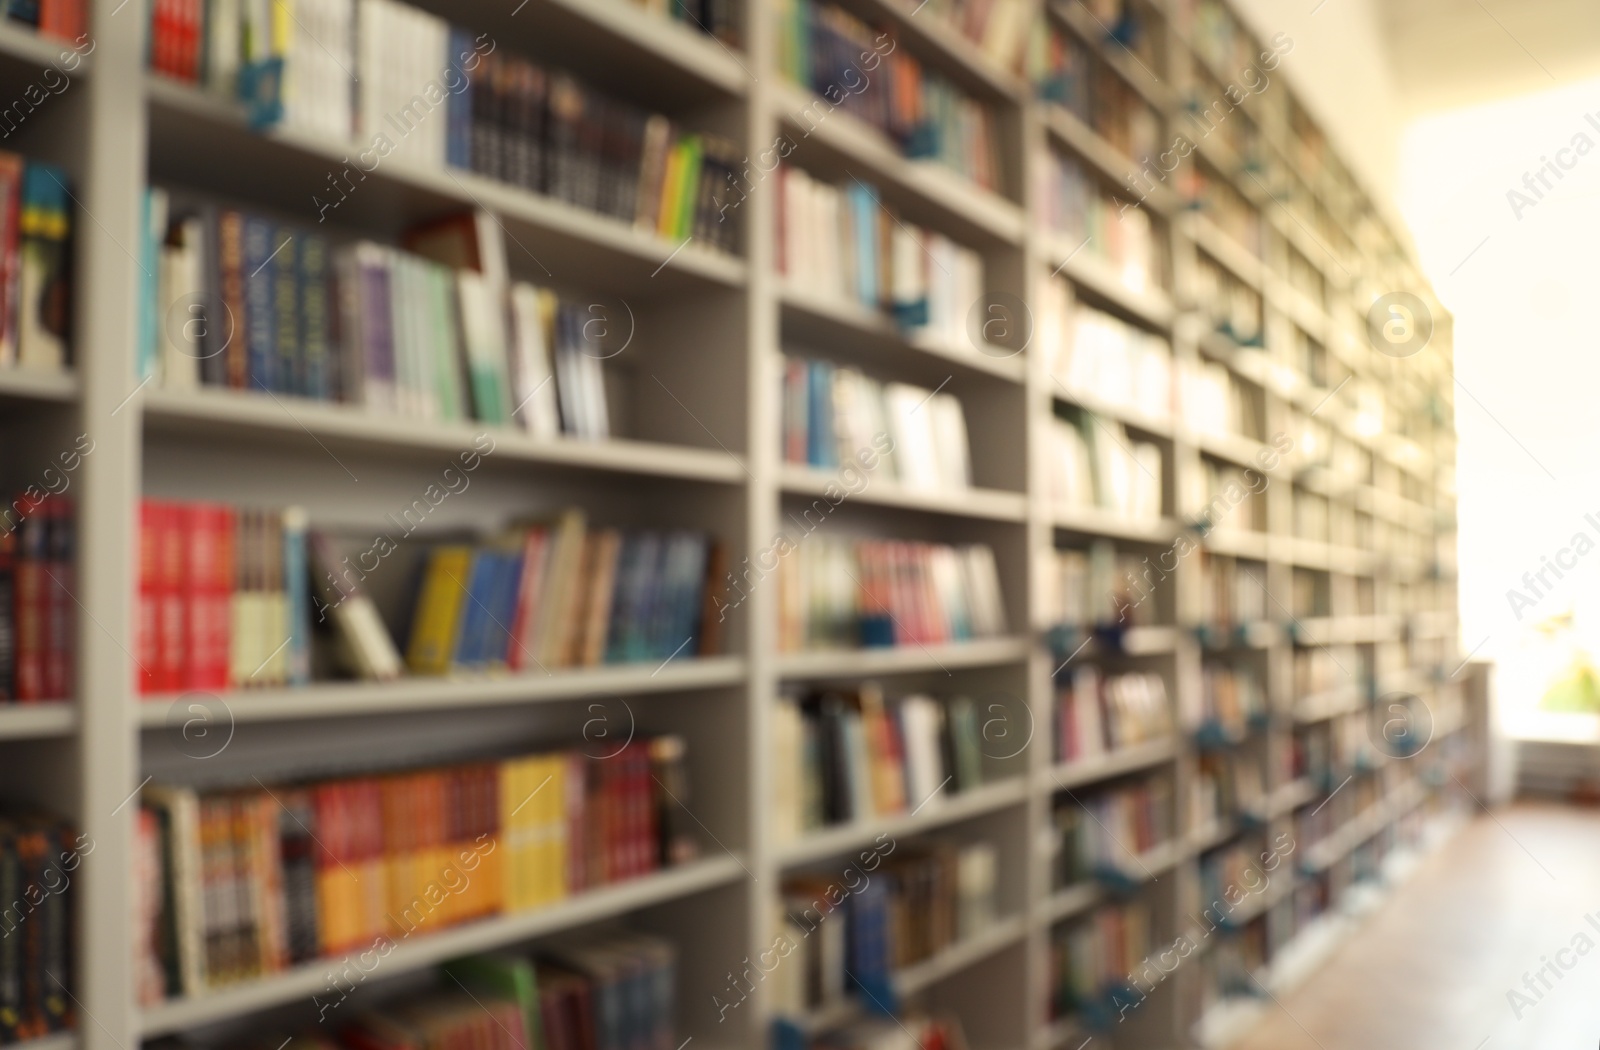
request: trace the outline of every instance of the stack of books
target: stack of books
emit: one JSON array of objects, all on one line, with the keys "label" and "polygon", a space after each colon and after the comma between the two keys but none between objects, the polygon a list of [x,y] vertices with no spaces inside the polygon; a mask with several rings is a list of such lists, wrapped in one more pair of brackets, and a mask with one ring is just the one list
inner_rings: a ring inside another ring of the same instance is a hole
[{"label": "stack of books", "polygon": [[965,696],[942,700],[919,694],[887,701],[878,685],[866,683],[852,690],[834,689],[780,697],[773,713],[774,762],[774,840],[783,843],[824,827],[898,815],[981,786],[986,778],[981,719],[977,706]]},{"label": "stack of books", "polygon": [[71,367],[72,279],[67,255],[74,231],[68,175],[61,167],[0,151],[0,369],[22,368],[34,371],[62,372]]},{"label": "stack of books", "polygon": [[1080,162],[1070,155],[1049,151],[1040,156],[1036,171],[1039,204],[1046,227],[1060,237],[1069,251],[1081,249],[1083,255],[1099,260],[1123,287],[1137,294],[1159,288],[1164,267],[1160,240],[1155,234],[1147,209],[1136,207],[1106,189],[1096,177],[1086,174]]},{"label": "stack of books", "polygon": [[183,503],[146,498],[141,504],[138,646],[142,693],[166,693],[307,684],[310,679],[311,601],[308,528],[304,509],[256,510],[211,503]]},{"label": "stack of books", "polygon": [[1087,917],[1053,930],[1050,945],[1050,999],[1052,1020],[1082,1013],[1093,1024],[1102,1025],[1116,1020],[1117,1009],[1111,1002],[1113,994],[1122,993],[1125,1003],[1130,997],[1126,989],[1155,948],[1151,910],[1147,902],[1132,902],[1103,905]]},{"label": "stack of books", "polygon": [[934,231],[901,221],[870,186],[858,180],[836,185],[816,179],[801,169],[787,164],[778,169],[778,269],[790,286],[828,300],[855,305],[890,316],[903,332],[947,345],[971,346],[967,317],[985,292],[983,260],[977,253]]},{"label": "stack of books", "polygon": [[782,75],[823,98],[811,107],[826,113],[836,106],[879,130],[907,158],[932,160],[955,171],[984,189],[993,191],[1001,184],[995,116],[991,108],[974,100],[951,81],[923,65],[887,31],[881,31],[827,0],[779,0],[773,18],[777,31],[777,64]]},{"label": "stack of books", "polygon": [[917,542],[823,537],[812,534],[779,563],[779,650],[786,651],[948,644],[1005,635],[1006,619],[993,550],[986,543],[955,546]]},{"label": "stack of books", "polygon": [[[73,595],[77,547],[74,503],[66,497],[29,488],[0,512],[0,704],[64,700],[74,696],[77,604]],[[65,479],[52,468],[46,474]]]},{"label": "stack of books", "polygon": [[407,241],[462,263],[448,266],[422,255],[363,240],[335,249],[324,235],[240,210],[208,204],[176,205],[157,187],[148,195],[145,257],[151,274],[140,330],[141,374],[158,376],[167,389],[192,390],[202,385],[355,404],[373,412],[447,421],[472,420],[498,426],[517,426],[541,438],[564,434],[596,441],[611,436],[604,360],[615,355],[617,337],[593,321],[587,305],[521,281],[506,287],[482,273],[475,220],[465,215],[415,232]]},{"label": "stack of books", "polygon": [[944,840],[923,844],[894,845],[881,850],[872,875],[838,901],[841,885],[820,877],[792,877],[782,884],[777,915],[779,933],[798,949],[778,974],[773,1006],[778,1014],[792,1017],[832,1005],[857,988],[870,995],[887,986],[892,975],[990,927],[997,917],[997,851],[992,843],[980,841],[961,845]]},{"label": "stack of books", "polygon": [[1140,881],[1146,877],[1143,856],[1173,838],[1177,824],[1171,780],[1159,774],[1100,789],[1091,794],[1084,793],[1057,795],[1053,805],[1058,852],[1055,869],[1058,887],[1069,887],[1093,878]]},{"label": "stack of books", "polygon": [[1230,665],[1208,660],[1203,673],[1201,708],[1202,725],[1215,727],[1230,736],[1239,736],[1254,723],[1267,715],[1266,695],[1259,677],[1249,665]]},{"label": "stack of books", "polygon": [[[702,533],[590,527],[581,511],[568,510],[551,520],[513,525],[485,542],[421,546],[405,541],[432,507],[408,508],[351,559],[331,533],[309,529],[304,509],[261,510],[146,499],[142,505],[139,643],[142,693],[306,685],[317,671],[383,681],[407,671],[421,675],[493,671],[518,671],[690,658],[720,650],[722,548]],[[366,581],[389,558],[415,565],[417,583],[410,602],[403,663],[394,635],[367,592]],[[316,627],[331,629],[331,643],[319,658]]]},{"label": "stack of books", "polygon": [[1091,49],[1074,34],[1051,23],[1044,31],[1032,34],[1028,75],[1040,99],[1059,105],[1121,152],[1129,160],[1128,176],[1133,176],[1138,165],[1160,151],[1160,118],[1110,67],[1094,61]]},{"label": "stack of books", "polygon": [[0,912],[0,1045],[27,1042],[75,1027],[75,1001],[72,997],[76,895],[73,885],[80,865],[96,846],[56,816],[35,811],[0,811],[0,885],[4,894],[4,910]]},{"label": "stack of books", "polygon": [[136,845],[142,906],[137,934],[140,1001],[150,1003],[245,982],[328,955],[364,951],[480,918],[549,904],[587,889],[649,874],[694,854],[694,841],[666,785],[686,786],[683,741],[671,737],[631,742],[603,759],[576,750],[311,782],[206,790],[159,783],[143,787]]},{"label": "stack of books", "polygon": [[1163,455],[1155,443],[1131,440],[1122,424],[1085,411],[1074,412],[1075,422],[1057,416],[1049,422],[1046,450],[1050,501],[1055,507],[1077,509],[1100,508],[1130,522],[1154,522],[1162,517]]},{"label": "stack of books", "polygon": [[1210,171],[1204,163],[1190,165],[1186,170],[1185,193],[1191,207],[1204,213],[1220,231],[1251,255],[1260,258],[1262,254],[1262,226],[1260,214],[1225,178]]},{"label": "stack of books", "polygon": [[712,542],[702,533],[586,527],[581,511],[568,511],[555,521],[511,530],[485,545],[442,545],[430,549],[413,614],[406,661],[413,674],[434,674],[502,666],[513,671],[666,660],[678,655],[697,656],[716,640],[705,628],[717,619],[705,599],[721,559],[712,555]]},{"label": "stack of books", "polygon": [[1057,280],[1046,283],[1040,323],[1046,365],[1056,395],[1070,398],[1074,395],[1155,421],[1168,420],[1174,412],[1172,355],[1166,339],[1084,304],[1072,302],[1070,291],[1064,282]]},{"label": "stack of books", "polygon": [[[246,101],[254,127],[284,126],[358,148],[357,163],[329,176],[328,187],[314,202],[321,216],[338,207],[387,158],[420,167],[453,166],[528,189],[680,242],[692,236],[704,245],[732,252],[737,246],[736,223],[724,220],[741,157],[728,140],[682,129],[667,118],[601,93],[572,75],[509,54],[487,34],[476,34],[397,0],[302,0],[293,19],[241,0],[204,4],[162,0],[152,8],[151,62],[156,71]],[[732,5],[721,0],[673,6],[677,15],[693,17],[696,8],[716,8],[709,32],[728,33]]]},{"label": "stack of books", "polygon": [[1241,347],[1262,347],[1264,343],[1262,320],[1262,303],[1260,294],[1202,252],[1196,254],[1196,262],[1192,272],[1196,288],[1195,300],[1215,331],[1225,336]]},{"label": "stack of books", "polygon": [[1019,71],[1027,47],[1029,10],[1024,0],[928,0],[927,4],[911,0],[900,0],[901,5],[919,16],[939,21],[949,25],[974,44],[988,61],[1010,72]]},{"label": "stack of books", "polygon": [[1237,625],[1263,622],[1268,619],[1265,564],[1202,551],[1201,556],[1201,606],[1206,625],[1224,631]]},{"label": "stack of books", "polygon": [[11,0],[4,11],[7,21],[33,29],[42,35],[69,41],[83,41],[87,30],[87,0]]},{"label": "stack of books", "polygon": [[1243,752],[1210,752],[1200,756],[1194,789],[1190,794],[1190,828],[1202,829],[1215,826],[1246,817],[1257,821],[1265,816],[1266,796],[1261,764],[1257,757]]},{"label": "stack of books", "polygon": [[1130,672],[1107,675],[1093,665],[1079,664],[1058,684],[1056,699],[1056,762],[1067,762],[1096,757],[1142,744],[1172,737],[1173,716],[1163,677],[1153,672]]},{"label": "stack of books", "polygon": [[961,491],[971,485],[966,419],[960,402],[954,395],[896,382],[880,382],[857,369],[824,361],[785,356],[782,398],[782,448],[785,462],[830,469],[858,463],[858,457],[881,458],[873,472],[893,478],[905,487],[921,490]]}]

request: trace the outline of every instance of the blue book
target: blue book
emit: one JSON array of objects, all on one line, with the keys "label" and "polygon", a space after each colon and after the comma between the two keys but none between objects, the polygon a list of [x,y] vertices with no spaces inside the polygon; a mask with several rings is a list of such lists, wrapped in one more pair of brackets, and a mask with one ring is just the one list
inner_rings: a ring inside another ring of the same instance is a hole
[{"label": "blue book", "polygon": [[879,302],[877,277],[878,273],[877,249],[878,239],[878,203],[872,190],[858,182],[853,182],[847,190],[855,235],[854,253],[855,257],[856,285],[855,291],[858,302],[869,309],[877,309]]},{"label": "blue book", "polygon": [[515,618],[518,593],[522,575],[523,556],[520,551],[505,550],[496,552],[499,563],[494,580],[495,587],[489,608],[490,614],[485,632],[485,645],[482,655],[483,663],[505,663],[513,641],[511,634],[512,624]]},{"label": "blue book", "polygon": [[616,556],[616,576],[611,584],[611,628],[606,633],[605,653],[602,657],[603,663],[613,664],[626,661],[629,650],[629,633],[638,611],[638,556],[648,534],[626,531],[622,536],[622,545]]},{"label": "blue book", "polygon": [[470,81],[474,73],[481,73],[484,67],[480,63],[477,69],[470,73],[463,68],[463,58],[472,56],[475,52],[474,40],[470,33],[460,27],[452,27],[449,34],[447,67],[455,74],[446,78],[445,85],[448,95],[446,103],[447,130],[446,134],[447,164],[472,171],[471,151],[473,86]]},{"label": "blue book", "polygon": [[274,336],[274,269],[272,254],[275,247],[273,225],[269,220],[247,215],[244,224],[243,253],[245,322],[243,335],[246,341],[247,385],[249,389],[275,391],[279,388],[276,370],[276,352]]},{"label": "blue book", "polygon": [[474,554],[457,635],[453,664],[458,667],[470,668],[479,666],[482,662],[481,654],[485,649],[486,628],[490,623],[487,612],[498,562],[492,551],[478,550]]},{"label": "blue book", "polygon": [[862,994],[868,1006],[875,1012],[886,1015],[893,1015],[898,1007],[892,984],[888,940],[889,932],[889,887],[887,879],[874,879],[861,888],[849,901],[848,923],[846,929],[846,956],[849,960],[851,982]]},{"label": "blue book", "polygon": [[808,463],[820,467],[837,467],[837,447],[834,434],[832,390],[833,386],[834,366],[827,361],[813,360],[809,362],[808,431]]},{"label": "blue book", "polygon": [[324,238],[316,234],[302,233],[299,237],[299,283],[297,291],[300,315],[303,394],[321,400],[337,400],[337,395],[333,364],[332,305],[329,278],[329,246]]},{"label": "blue book", "polygon": [[688,642],[678,653],[678,658],[690,658],[698,654],[699,647],[703,594],[709,549],[709,540],[701,534],[687,533],[682,536],[681,548],[683,563],[677,597],[675,637],[672,642],[674,649],[687,638]]}]

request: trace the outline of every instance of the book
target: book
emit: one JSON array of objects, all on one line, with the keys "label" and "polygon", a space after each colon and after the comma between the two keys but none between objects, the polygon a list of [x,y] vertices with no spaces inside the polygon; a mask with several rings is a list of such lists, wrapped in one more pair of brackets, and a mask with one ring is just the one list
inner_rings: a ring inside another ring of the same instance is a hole
[{"label": "book", "polygon": [[832,689],[780,696],[776,707],[773,757],[775,782],[773,809],[778,842],[790,841],[826,826],[884,818],[917,810],[986,784],[993,775],[986,770],[981,726],[971,699],[959,696],[940,700],[919,693],[886,700],[878,686],[869,682],[854,690]]},{"label": "book", "polygon": [[[153,869],[158,891],[145,885],[136,935],[145,972],[140,994],[144,1003],[246,983],[315,958],[368,949],[381,936],[397,942],[491,915],[550,905],[585,890],[649,874],[698,856],[698,833],[676,818],[670,826],[659,817],[673,804],[662,785],[675,784],[677,797],[688,797],[685,745],[678,737],[631,740],[613,754],[597,759],[574,749],[512,754],[508,757],[378,771],[353,776],[246,787],[199,788],[153,783],[141,789],[141,864]],[[455,971],[469,985],[486,978],[507,989],[518,1029],[525,1023],[536,995],[524,968],[501,969],[492,979],[488,964]],[[0,865],[7,824],[0,820]]]},{"label": "book", "polygon": [[992,549],[982,544],[959,546],[888,540],[854,540],[812,534],[780,563],[778,574],[780,617],[778,642],[781,652],[813,649],[945,644],[1005,635],[1008,619],[1001,598],[998,571]]},{"label": "book", "polygon": [[[795,290],[885,315],[910,336],[978,352],[969,329],[969,312],[985,295],[984,265],[978,253],[941,233],[901,220],[870,186],[859,182],[834,184],[816,178],[794,165],[781,165],[777,173],[778,269],[787,285]],[[879,245],[891,240],[893,249],[884,252]]]},{"label": "book", "polygon": [[1174,717],[1164,680],[1158,673],[1144,672],[1104,673],[1094,665],[1083,664],[1064,671],[1056,690],[1056,731],[1055,761],[1068,762],[1105,755],[1121,749],[1171,738],[1174,732]]}]

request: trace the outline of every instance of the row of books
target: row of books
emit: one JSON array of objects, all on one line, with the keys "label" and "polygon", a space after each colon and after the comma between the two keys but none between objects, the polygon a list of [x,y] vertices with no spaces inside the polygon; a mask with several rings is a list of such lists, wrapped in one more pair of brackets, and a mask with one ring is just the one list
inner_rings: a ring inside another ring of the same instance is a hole
[{"label": "row of books", "polygon": [[416,675],[501,667],[514,671],[662,660],[706,654],[718,643],[719,613],[707,597],[725,572],[716,545],[702,533],[587,527],[583,512],[573,509],[550,522],[515,527],[480,545],[451,544],[432,547],[427,556],[412,617],[406,656],[407,667]]},{"label": "row of books", "polygon": [[616,352],[585,306],[524,282],[502,287],[481,273],[474,219],[461,217],[414,232],[407,241],[463,263],[448,266],[418,254],[366,241],[334,248],[324,236],[230,208],[175,206],[159,187],[147,196],[147,271],[152,274],[141,322],[140,370],[170,389],[186,390],[205,385],[360,404],[372,411],[448,421],[466,419],[523,429],[542,438],[565,434],[597,441],[611,432],[603,361]]},{"label": "row of books", "polygon": [[1370,676],[1370,656],[1353,645],[1326,645],[1314,643],[1307,639],[1308,644],[1296,647],[1293,653],[1292,676],[1294,693],[1298,698],[1345,688],[1356,689]]},{"label": "row of books", "polygon": [[1122,423],[1085,411],[1074,411],[1075,422],[1057,416],[1051,419],[1047,431],[1046,459],[1048,491],[1052,505],[1059,508],[1104,509],[1129,522],[1152,522],[1162,518],[1164,469],[1161,448],[1154,443],[1130,439]]},{"label": "row of books", "polygon": [[665,17],[684,26],[715,38],[731,48],[741,47],[741,24],[738,16],[739,6],[729,0],[631,0],[635,5],[658,17]]},{"label": "row of books", "polygon": [[[1263,252],[1262,223],[1259,211],[1222,176],[1212,173],[1204,163],[1195,163],[1185,170],[1184,192],[1192,207],[1201,211],[1223,234],[1251,255],[1260,258]],[[1224,125],[1245,123],[1228,121]]]},{"label": "row of books", "polygon": [[42,811],[0,811],[0,945],[0,1045],[24,1043],[75,1027],[75,1003],[72,997],[76,901],[72,885],[82,861],[94,848],[66,822]]},{"label": "row of books", "polygon": [[984,740],[978,707],[966,696],[941,700],[918,694],[887,701],[879,685],[868,682],[852,690],[832,689],[780,697],[773,714],[774,839],[785,843],[824,827],[901,814],[978,787],[985,782]]},{"label": "row of books", "polygon": [[549,904],[585,889],[647,874],[693,855],[696,846],[672,797],[687,789],[682,740],[669,737],[629,743],[603,760],[575,750],[328,780],[237,789],[201,789],[154,783],[143,787],[137,841],[137,976],[140,1002],[149,1003],[243,982],[325,956],[367,948],[487,916]]},{"label": "row of books", "polygon": [[1073,629],[1073,633],[1120,622],[1133,615],[1134,610],[1126,609],[1116,600],[1125,588],[1124,574],[1132,555],[1128,552],[1117,552],[1112,541],[1101,538],[1091,542],[1086,549],[1055,549],[1040,580],[1041,596],[1047,626]]},{"label": "row of books", "polygon": [[1265,531],[1266,504],[1261,495],[1269,481],[1268,476],[1258,471],[1204,456],[1200,472],[1185,474],[1180,503],[1198,525],[1207,530],[1240,530],[1258,532]]},{"label": "row of books", "polygon": [[1099,789],[1092,793],[1068,793],[1055,797],[1053,813],[1059,851],[1055,869],[1058,887],[1072,886],[1090,879],[1141,880],[1148,876],[1144,857],[1159,846],[1174,840],[1177,813],[1170,778],[1157,774]]},{"label": "row of books", "polygon": [[1049,998],[1053,1020],[1079,1014],[1094,1027],[1108,1026],[1121,1013],[1110,1002],[1112,994],[1122,992],[1125,1002],[1132,999],[1126,989],[1155,948],[1151,908],[1145,901],[1104,904],[1086,917],[1056,928],[1051,935],[1049,957]]},{"label": "row of books", "polygon": [[1201,755],[1197,764],[1196,778],[1189,796],[1189,826],[1193,828],[1217,827],[1242,819],[1255,823],[1266,820],[1266,791],[1259,755],[1249,750],[1207,752]]},{"label": "row of books", "polygon": [[674,1015],[677,997],[677,947],[669,940],[619,927],[603,927],[544,941],[533,954],[505,951],[454,959],[439,967],[439,985],[394,1003],[363,1011],[344,1024],[329,1023],[285,1038],[282,1032],[233,1044],[234,1050],[373,1050],[377,1047],[427,1049],[465,1047],[481,1050],[669,1050],[676,1045]]},{"label": "row of books", "polygon": [[1196,254],[1194,267],[1191,272],[1195,290],[1195,300],[1215,330],[1242,347],[1260,347],[1264,345],[1261,295],[1226,268],[1201,252]]},{"label": "row of books", "polygon": [[985,59],[1007,71],[1017,72],[1023,60],[1029,34],[1029,9],[1022,0],[930,0],[925,4],[902,0],[902,5],[919,15],[948,25],[972,42]]},{"label": "row of books", "polygon": [[789,652],[816,649],[845,649],[956,643],[1006,634],[1006,618],[993,549],[983,543],[957,546],[916,542],[812,536],[807,537],[779,563],[779,650]]},{"label": "row of books", "polygon": [[[287,20],[244,0],[217,0],[209,4],[164,0],[152,7],[150,63],[159,72],[247,102],[256,127],[279,125],[363,147],[362,173],[389,156],[422,167],[461,167],[625,222],[678,241],[691,236],[727,251],[736,248],[735,224],[722,221],[739,160],[731,142],[686,131],[665,118],[600,92],[571,75],[509,54],[486,34],[476,34],[398,0],[297,0]],[[331,176],[315,202],[321,213],[340,205],[366,177],[348,170]],[[731,27],[734,6],[723,0],[673,5],[679,19],[710,12],[709,32]]]},{"label": "row of books", "polygon": [[889,316],[904,332],[949,345],[969,346],[968,317],[985,292],[983,259],[977,253],[936,232],[899,219],[873,187],[858,180],[838,185],[816,179],[798,167],[783,165],[778,170],[778,269],[790,286],[832,301],[854,304]]},{"label": "row of books", "polygon": [[993,843],[981,841],[961,845],[938,840],[923,844],[897,846],[841,904],[833,904],[839,887],[820,877],[798,876],[783,881],[778,902],[778,930],[796,948],[779,971],[773,994],[773,1010],[781,1016],[798,1017],[810,1011],[834,1005],[856,990],[869,997],[887,987],[893,973],[923,960],[992,926],[998,915],[997,852]]},{"label": "row of books", "polygon": [[138,583],[138,657],[141,692],[219,691],[232,687],[265,687],[308,684],[311,676],[311,571],[308,560],[316,549],[319,566],[329,557],[326,538],[309,534],[305,510],[295,507],[279,510],[239,508],[213,503],[184,503],[145,498],[140,506],[140,573]]},{"label": "row of books", "polygon": [[0,367],[60,372],[69,368],[73,359],[70,345],[73,285],[68,262],[74,222],[70,202],[69,178],[64,168],[0,150]]},{"label": "row of books", "polygon": [[1042,353],[1056,396],[1078,396],[1155,421],[1167,421],[1181,406],[1174,404],[1173,360],[1166,339],[1073,299],[1069,287],[1059,279],[1045,283],[1041,311]]},{"label": "row of books", "polygon": [[1106,673],[1092,664],[1077,664],[1056,688],[1056,762],[1068,762],[1097,757],[1142,744],[1171,738],[1173,731],[1173,714],[1163,677],[1155,672]]},{"label": "row of books", "polygon": [[1160,289],[1165,268],[1161,242],[1147,209],[1132,205],[1109,190],[1075,158],[1046,149],[1035,160],[1035,177],[1044,225],[1059,237],[1066,251],[1081,253],[1098,261],[1125,289],[1138,294]]},{"label": "row of books", "polygon": [[1028,61],[1028,76],[1039,98],[1058,105],[1117,149],[1129,163],[1127,175],[1132,176],[1141,164],[1161,149],[1159,119],[1141,97],[1108,65],[1095,61],[1091,48],[1074,34],[1052,23],[1044,31],[1031,34]]},{"label": "row of books", "polygon": [[1231,736],[1237,736],[1268,713],[1266,695],[1259,675],[1247,664],[1232,665],[1208,660],[1202,674],[1201,707],[1202,725],[1216,728]]},{"label": "row of books", "polygon": [[968,96],[950,80],[923,65],[887,31],[881,31],[828,0],[779,0],[774,15],[778,69],[786,78],[826,99],[813,108],[826,107],[818,121],[835,105],[879,130],[908,158],[931,160],[950,168],[988,191],[1002,184],[998,156],[999,139],[993,109]]},{"label": "row of books", "polygon": [[959,491],[971,486],[971,472],[966,421],[960,401],[953,394],[928,390],[911,384],[881,381],[853,368],[822,360],[785,356],[782,398],[782,444],[784,461],[826,469],[859,464],[862,454],[879,461],[871,473],[913,489]]},{"label": "row of books", "polygon": [[6,21],[36,30],[39,34],[73,42],[82,41],[87,29],[87,0],[11,0],[4,9]]},{"label": "row of books", "polygon": [[76,560],[75,505],[68,497],[31,491],[17,495],[0,513],[0,704],[63,700],[74,696],[77,608],[73,593]]}]

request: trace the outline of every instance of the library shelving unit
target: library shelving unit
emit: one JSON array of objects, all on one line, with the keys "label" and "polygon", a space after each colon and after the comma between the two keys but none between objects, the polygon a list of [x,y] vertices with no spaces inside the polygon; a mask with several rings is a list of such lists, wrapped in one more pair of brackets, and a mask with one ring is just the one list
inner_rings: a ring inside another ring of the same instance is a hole
[{"label": "library shelving unit", "polygon": [[[386,158],[330,217],[342,231],[383,240],[420,221],[469,210],[492,216],[511,275],[623,297],[637,318],[628,436],[592,443],[499,431],[469,496],[441,506],[438,528],[466,528],[577,502],[617,523],[696,527],[728,540],[736,570],[825,492],[831,476],[780,460],[780,352],[819,354],[960,398],[972,437],[974,490],[934,494],[875,479],[821,526],[842,534],[988,543],[996,553],[1011,635],[961,645],[779,653],[776,578],[751,586],[718,656],[522,677],[421,679],[231,692],[205,710],[230,744],[209,761],[180,746],[171,697],[141,698],[136,687],[137,530],[142,495],[305,506],[316,524],[369,530],[426,484],[479,428],[373,416],[340,405],[142,384],[134,377],[141,207],[147,183],[186,187],[314,226],[312,199],[353,146],[287,130],[255,132],[236,105],[146,72],[142,4],[92,0],[93,53],[27,121],[9,147],[65,165],[75,183],[75,368],[65,376],[0,372],[7,483],[17,489],[81,432],[95,440],[70,486],[80,511],[76,700],[57,706],[0,706],[0,797],[46,805],[74,819],[95,846],[77,878],[76,1033],[35,1047],[124,1050],[166,1035],[213,1043],[271,1026],[315,1023],[327,964],[142,1008],[135,1001],[130,884],[135,793],[150,778],[215,783],[368,763],[375,756],[473,755],[506,739],[573,739],[600,709],[689,739],[692,814],[707,835],[702,859],[534,911],[482,920],[404,942],[355,994],[369,1003],[417,989],[441,960],[623,917],[678,942],[679,1039],[732,1048],[764,1045],[774,1018],[767,984],[721,1016],[713,1001],[774,940],[778,884],[795,871],[835,877],[874,841],[989,839],[999,856],[998,921],[895,976],[895,995],[959,1014],[975,1050],[1219,1045],[1312,966],[1399,863],[1462,805],[1463,725],[1455,612],[1453,409],[1448,325],[1395,228],[1326,144],[1282,75],[1295,56],[1208,0],[1134,3],[1143,32],[1127,43],[1077,0],[1031,3],[1029,16],[1082,49],[1095,82],[1149,111],[1161,143],[1188,142],[1175,171],[1146,181],[1110,129],[1035,96],[1032,86],[912,0],[840,0],[995,113],[1000,177],[990,193],[931,163],[905,161],[875,130],[785,81],[775,57],[775,4],[742,0],[739,50],[620,0],[527,0],[519,5],[425,0],[419,5],[692,126],[732,138],[752,160],[788,140],[787,162],[823,179],[869,181],[900,216],[974,248],[984,259],[985,299],[1042,325],[1040,288],[1056,279],[1080,302],[1169,341],[1175,363],[1223,365],[1250,422],[1231,432],[1201,432],[1183,414],[1137,414],[1058,384],[1024,323],[998,348],[909,339],[882,317],[787,285],[776,263],[776,182],[759,178],[738,207],[742,252],[681,245],[473,174]],[[916,690],[991,698],[1010,735],[992,756],[1004,775],[917,811],[777,842],[771,829],[772,707],[781,691],[870,679],[895,697]],[[1149,904],[1157,953],[1187,934],[1196,947],[1122,1022],[1051,1009],[1054,934],[1117,896]],[[1053,884],[1053,811],[1110,784],[1153,775],[1174,788],[1176,827],[1143,857],[1140,885]],[[1161,450],[1161,515],[1141,522],[1051,503],[1045,449],[1051,417],[1078,409],[1117,422]],[[1153,621],[1125,631],[1056,631],[1040,583],[1055,552],[1103,541],[1140,556],[1184,549],[1152,601]],[[1158,673],[1172,705],[1174,736],[1087,760],[1056,761],[1056,686],[1082,664]],[[1142,200],[1158,248],[1149,286],[1130,288],[1098,244],[1075,245],[1040,218],[1035,166],[1049,152],[1072,158],[1106,196]],[[1253,858],[1290,843],[1281,865],[1214,930],[1200,927],[1213,860],[1236,847]],[[1208,672],[1220,667],[1257,676],[1268,703],[1241,733],[1218,741],[1203,723]],[[1405,357],[1368,335],[1370,304],[1397,291],[1431,302],[1432,341]],[[1412,758],[1385,756],[1369,729],[1397,693],[1418,698],[1433,720],[1427,748]],[[1236,526],[1201,519],[1230,469],[1251,467],[1278,440],[1291,446]],[[55,46],[0,26],[0,97],[13,98],[52,60]],[[1212,812],[1198,803],[1216,763],[1258,763],[1265,789],[1258,804]],[[1249,623],[1217,618],[1206,598],[1226,568],[1261,585],[1265,601]],[[789,1020],[816,1034],[861,1016],[855,1001]],[[1228,88],[1276,49],[1269,85]],[[1246,303],[1259,336],[1219,324]]]}]

